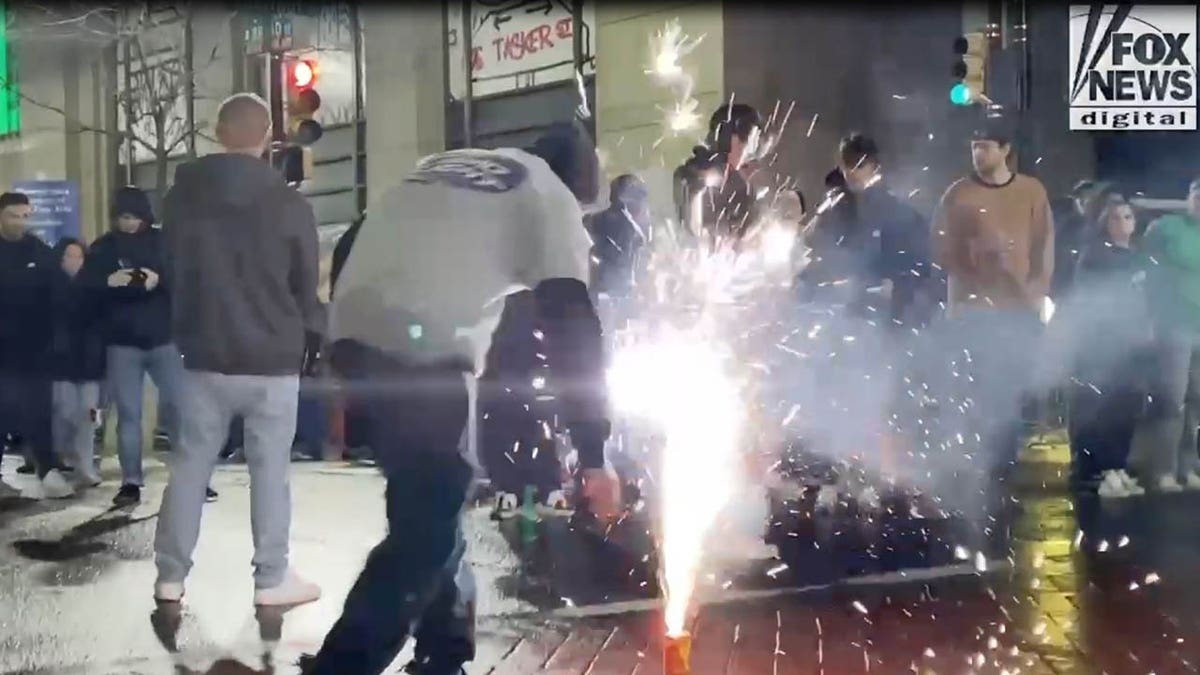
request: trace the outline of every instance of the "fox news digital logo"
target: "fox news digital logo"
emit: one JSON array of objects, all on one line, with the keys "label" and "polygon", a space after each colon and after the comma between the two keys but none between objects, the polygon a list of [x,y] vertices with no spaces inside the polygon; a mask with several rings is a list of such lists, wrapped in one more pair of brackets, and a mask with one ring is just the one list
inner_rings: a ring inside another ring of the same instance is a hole
[{"label": "fox news digital logo", "polygon": [[1096,5],[1071,5],[1069,11],[1070,65],[1070,130],[1196,130],[1196,47],[1197,10],[1194,5]]}]

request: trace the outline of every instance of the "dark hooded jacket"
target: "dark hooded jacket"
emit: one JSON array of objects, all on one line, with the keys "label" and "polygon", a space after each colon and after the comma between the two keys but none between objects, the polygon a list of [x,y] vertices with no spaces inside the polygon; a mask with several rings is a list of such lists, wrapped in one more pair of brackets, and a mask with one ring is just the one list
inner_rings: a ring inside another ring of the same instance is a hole
[{"label": "dark hooded jacket", "polygon": [[0,238],[0,372],[30,374],[43,372],[46,361],[46,346],[49,341],[51,326],[50,297],[52,276],[55,266],[51,250],[40,238],[26,233],[20,240],[10,241]]},{"label": "dark hooded jacket", "polygon": [[60,263],[52,277],[52,334],[49,344],[48,371],[56,381],[93,382],[102,380],[105,374],[105,345],[101,321],[103,317],[100,291],[84,283],[82,272],[72,279],[61,268],[61,260],[68,246],[83,244],[75,239],[62,239],[54,247],[55,261]]},{"label": "dark hooded jacket", "polygon": [[818,294],[837,287],[850,305],[856,306],[870,301],[863,293],[888,278],[893,282],[892,319],[904,316],[918,289],[925,284],[931,273],[927,224],[918,212],[879,183],[858,194],[845,192],[840,201],[820,216],[807,242],[812,250],[812,260],[803,277],[807,285]]},{"label": "dark hooded jacket", "polygon": [[642,183],[632,178],[620,183],[614,181],[610,193],[608,208],[585,219],[585,223],[592,241],[592,280],[590,285],[592,292],[619,295],[628,294],[632,289],[636,262],[648,234],[627,212],[625,202],[644,204],[648,196]]},{"label": "dark hooded jacket", "polygon": [[234,375],[299,375],[313,335],[324,333],[324,313],[317,297],[318,273],[318,243],[315,218],[310,204],[266,162],[240,154],[214,154],[180,166],[164,203],[164,219],[174,310],[173,335],[188,369]]},{"label": "dark hooded jacket", "polygon": [[[112,229],[93,243],[81,274],[82,282],[95,291],[101,304],[102,330],[106,344],[148,350],[170,343],[171,314],[169,276],[165,269],[162,231],[153,227],[154,217],[144,193],[134,187],[118,189],[111,213],[114,219],[122,213],[137,215],[143,222],[142,228],[132,234]],[[159,276],[159,283],[150,291],[141,280],[122,287],[111,288],[106,284],[110,274],[122,270],[149,269]]]},{"label": "dark hooded jacket", "polygon": [[[710,150],[704,146],[696,146],[691,157],[674,172],[673,178],[675,186],[674,195],[677,217],[681,224],[688,222],[690,204],[696,195],[702,192],[701,221],[703,233],[714,239],[737,240],[754,224],[758,216],[757,203],[749,185],[740,172],[727,170],[727,155]],[[721,177],[720,184],[713,185],[717,177]]]}]

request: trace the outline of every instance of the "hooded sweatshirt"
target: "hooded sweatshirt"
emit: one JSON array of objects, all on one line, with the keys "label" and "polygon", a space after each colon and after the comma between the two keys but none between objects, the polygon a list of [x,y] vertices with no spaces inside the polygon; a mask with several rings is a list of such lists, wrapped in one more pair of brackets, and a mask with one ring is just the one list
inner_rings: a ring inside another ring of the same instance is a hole
[{"label": "hooded sweatshirt", "polygon": [[[162,232],[146,222],[138,231],[130,233],[114,230],[107,233],[93,243],[81,274],[86,285],[93,290],[101,303],[102,329],[106,344],[147,350],[157,348],[170,342],[171,305],[164,259]],[[159,283],[149,291],[145,284],[136,282],[122,287],[110,288],[107,284],[108,276],[119,270],[136,270],[145,268],[151,270],[159,276]]]},{"label": "hooded sweatshirt", "polygon": [[247,155],[214,154],[177,167],[174,184],[164,200],[164,222],[175,312],[172,332],[188,369],[232,375],[299,375],[309,335],[323,333],[323,311],[317,296],[318,274],[318,243],[315,220],[310,204],[267,163]]},{"label": "hooded sweatshirt", "polygon": [[44,242],[32,234],[26,234],[15,242],[0,238],[0,374],[27,374],[40,373],[45,366],[46,346],[49,340],[51,327],[50,299],[52,274],[55,268],[52,252]]}]

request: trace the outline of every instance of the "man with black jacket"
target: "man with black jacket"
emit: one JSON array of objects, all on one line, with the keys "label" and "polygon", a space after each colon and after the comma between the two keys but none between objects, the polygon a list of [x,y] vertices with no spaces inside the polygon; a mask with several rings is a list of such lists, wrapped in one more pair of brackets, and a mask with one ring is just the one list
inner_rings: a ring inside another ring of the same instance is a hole
[{"label": "man with black jacket", "polygon": [[601,329],[587,290],[589,244],[579,203],[595,200],[599,167],[591,141],[578,126],[558,125],[529,149],[459,150],[426,157],[402,183],[386,192],[363,226],[338,280],[331,313],[332,366],[363,395],[371,418],[372,447],[387,478],[386,505],[389,527],[387,537],[374,549],[320,652],[301,667],[309,675],[377,675],[393,661],[416,624],[416,659],[407,672],[423,675],[458,675],[475,653],[468,581],[460,564],[465,546],[459,521],[474,472],[457,448],[468,419],[467,377],[479,370],[507,294],[531,288],[542,324],[539,335],[548,366],[546,394],[555,396],[580,458],[582,496],[590,511],[604,521],[613,518],[619,501],[616,477],[605,468],[604,446],[609,433]]},{"label": "man with black jacket", "polygon": [[706,144],[693,148],[693,155],[674,171],[674,199],[683,238],[706,240],[710,246],[735,246],[758,219],[757,200],[743,170],[757,153],[764,122],[757,110],[746,104],[724,104],[711,115]]},{"label": "man with black jacket", "polygon": [[94,242],[81,274],[85,284],[96,292],[107,351],[107,376],[110,394],[116,402],[118,422],[118,452],[122,473],[122,483],[113,503],[122,507],[138,503],[143,482],[143,408],[145,380],[148,375],[155,385],[167,417],[166,426],[170,431],[178,419],[178,395],[182,366],[179,353],[170,337],[171,303],[164,264],[162,232],[154,227],[155,218],[148,198],[142,190],[131,186],[116,190],[111,210],[113,228]]},{"label": "man with black jacket", "polygon": [[[54,467],[51,432],[51,381],[47,368],[47,349],[52,331],[51,306],[52,280],[56,265],[51,250],[41,239],[26,231],[26,224],[32,212],[30,201],[24,193],[7,192],[0,195],[0,433],[19,433],[33,458],[39,482],[38,486],[25,494],[37,497],[60,498],[72,495],[74,490]],[[0,497],[13,497],[21,493],[0,481]]]},{"label": "man with black jacket", "polygon": [[[818,218],[807,240],[813,261],[805,271],[805,280],[819,295],[834,296],[833,302],[846,304],[853,312],[863,312],[867,306],[879,305],[893,326],[920,326],[929,320],[933,304],[927,296],[932,273],[928,229],[924,219],[910,204],[894,195],[885,185],[877,146],[871,138],[855,133],[847,136],[839,143],[838,170],[842,178],[841,196],[834,195],[836,202]],[[867,292],[879,288],[880,300],[877,304]]]},{"label": "man with black jacket", "polygon": [[268,104],[253,94],[238,94],[224,101],[218,113],[217,136],[225,151],[180,166],[164,202],[164,229],[174,309],[172,331],[183,358],[182,397],[185,402],[178,440],[170,458],[171,476],[163,497],[155,540],[158,575],[154,596],[161,601],[180,601],[198,536],[205,491],[234,416],[244,419],[246,456],[250,475],[256,605],[291,605],[318,599],[321,589],[298,576],[289,566],[288,555],[291,510],[290,449],[295,435],[300,372],[324,325],[318,295],[318,241],[312,207],[262,157],[272,129]]}]

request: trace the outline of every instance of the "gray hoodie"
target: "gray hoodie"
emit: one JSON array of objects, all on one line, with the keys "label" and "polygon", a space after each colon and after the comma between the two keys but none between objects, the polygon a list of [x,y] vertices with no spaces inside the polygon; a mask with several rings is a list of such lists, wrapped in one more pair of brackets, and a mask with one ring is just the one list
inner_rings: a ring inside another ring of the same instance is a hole
[{"label": "gray hoodie", "polygon": [[307,338],[323,332],[324,314],[317,297],[318,271],[318,243],[314,213],[305,198],[285,183],[281,175],[266,162],[248,156],[233,154],[215,154],[179,166],[163,205],[163,221],[173,302],[173,335],[188,369],[234,375],[288,375],[300,373]]}]

